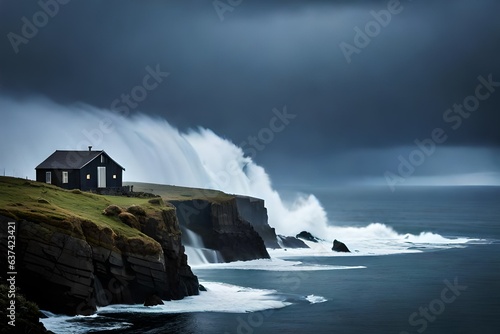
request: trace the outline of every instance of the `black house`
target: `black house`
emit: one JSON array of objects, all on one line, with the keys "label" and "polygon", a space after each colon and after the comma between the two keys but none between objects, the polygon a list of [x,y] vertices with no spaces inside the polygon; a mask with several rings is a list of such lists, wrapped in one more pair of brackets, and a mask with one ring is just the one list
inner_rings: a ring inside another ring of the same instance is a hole
[{"label": "black house", "polygon": [[107,188],[115,188],[122,187],[122,173],[125,169],[113,160],[109,156],[105,151],[92,151],[90,145],[88,151],[71,151],[57,150],[39,165],[35,168],[36,172],[36,181],[52,184],[67,189],[95,190]]}]

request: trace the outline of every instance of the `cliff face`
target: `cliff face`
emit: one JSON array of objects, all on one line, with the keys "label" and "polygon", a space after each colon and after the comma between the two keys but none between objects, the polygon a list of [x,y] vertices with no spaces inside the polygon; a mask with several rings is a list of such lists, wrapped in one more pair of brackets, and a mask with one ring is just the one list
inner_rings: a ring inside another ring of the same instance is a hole
[{"label": "cliff face", "polygon": [[[204,200],[170,201],[177,209],[177,213],[180,224],[184,227],[193,231],[199,235],[204,243],[204,247],[219,251],[225,262],[241,260],[251,260],[261,258],[269,258],[263,239],[250,223],[242,217],[236,198],[231,199],[215,202]],[[186,243],[190,240],[184,240]]]},{"label": "cliff face", "polygon": [[[188,265],[181,241],[181,233],[174,208],[166,207],[160,202],[143,207],[139,206],[118,207],[113,205],[101,218],[112,223],[104,224],[75,215],[54,204],[61,193],[53,193],[50,188],[41,191],[47,196],[53,196],[54,200],[34,201],[38,204],[16,202],[0,206],[0,228],[1,248],[0,265],[6,269],[6,258],[7,222],[16,221],[16,257],[17,285],[26,296],[42,308],[56,313],[73,314],[92,314],[98,306],[116,303],[143,303],[146,298],[154,294],[165,300],[178,299],[198,293],[198,281]],[[85,196],[80,200],[83,207],[88,200],[93,206],[100,205],[100,196],[65,192],[59,205],[64,204],[74,196]]]},{"label": "cliff face", "polygon": [[267,248],[280,248],[280,247],[277,241],[277,236],[274,229],[268,223],[268,219],[267,210],[265,206],[264,200],[246,196],[236,196],[236,201],[238,212],[242,219],[250,223],[256,231],[262,238]]}]

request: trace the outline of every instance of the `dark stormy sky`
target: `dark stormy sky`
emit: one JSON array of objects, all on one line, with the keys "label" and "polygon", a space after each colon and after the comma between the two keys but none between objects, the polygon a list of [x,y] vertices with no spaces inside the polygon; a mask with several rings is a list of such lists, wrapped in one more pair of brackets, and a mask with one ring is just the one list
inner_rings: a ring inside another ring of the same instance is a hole
[{"label": "dark stormy sky", "polygon": [[[275,107],[297,116],[257,153],[255,160],[266,168],[277,184],[331,184],[346,181],[384,181],[387,170],[398,176],[399,157],[409,159],[417,147],[414,141],[430,138],[435,128],[442,128],[447,138],[411,175],[413,183],[500,183],[500,85],[478,88],[483,100],[476,98],[476,88],[484,81],[500,82],[500,2],[495,0],[471,0],[441,1],[421,0],[383,1],[369,0],[309,1],[301,0],[233,1],[221,0],[218,14],[212,0],[152,1],[91,1],[73,0],[59,7],[58,12],[39,28],[36,35],[13,47],[8,33],[22,35],[23,16],[31,22],[41,7],[34,1],[0,1],[0,96],[22,98],[44,96],[62,105],[82,102],[101,108],[110,108],[113,101],[142,82],[148,65],[171,74],[131,111],[162,116],[181,130],[200,126],[212,129],[217,134],[239,144],[269,128]],[[447,113],[447,108],[468,101],[473,112]],[[368,43],[356,31],[366,32],[366,28],[371,29]],[[346,58],[341,45],[356,50]],[[379,13],[384,26],[376,22],[372,11]],[[2,117],[9,117],[9,110],[1,110]],[[393,12],[388,20],[388,6]]]}]

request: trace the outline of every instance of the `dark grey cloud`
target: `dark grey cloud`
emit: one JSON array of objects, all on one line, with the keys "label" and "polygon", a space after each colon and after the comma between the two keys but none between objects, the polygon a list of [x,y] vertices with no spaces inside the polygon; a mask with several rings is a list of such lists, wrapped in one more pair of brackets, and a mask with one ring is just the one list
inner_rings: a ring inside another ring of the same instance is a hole
[{"label": "dark grey cloud", "polygon": [[[79,101],[103,108],[109,108],[113,100],[140,84],[147,66],[159,65],[171,75],[136,108],[148,114],[160,115],[182,129],[201,125],[239,144],[269,124],[273,108],[285,106],[298,117],[257,156],[257,161],[280,170],[284,165],[300,174],[314,164],[337,173],[377,174],[393,161],[376,163],[381,167],[371,168],[364,162],[355,165],[336,162],[336,157],[345,157],[346,152],[379,151],[413,145],[414,139],[428,137],[434,128],[449,126],[443,122],[443,113],[455,103],[474,93],[480,75],[500,81],[500,22],[498,18],[500,2],[492,0],[470,1],[401,1],[402,13],[392,16],[391,21],[360,53],[353,55],[349,65],[338,45],[342,42],[354,44],[354,27],[364,28],[373,18],[369,11],[386,10],[388,1],[246,1],[226,13],[222,22],[211,1],[73,1],[59,7],[59,11],[16,55],[7,37],[8,32],[20,33],[23,15],[30,19],[41,7],[35,2],[2,1],[0,6],[0,87],[4,94],[20,96],[43,95],[63,104]],[[500,88],[456,131],[452,131],[444,146],[500,147]]]}]

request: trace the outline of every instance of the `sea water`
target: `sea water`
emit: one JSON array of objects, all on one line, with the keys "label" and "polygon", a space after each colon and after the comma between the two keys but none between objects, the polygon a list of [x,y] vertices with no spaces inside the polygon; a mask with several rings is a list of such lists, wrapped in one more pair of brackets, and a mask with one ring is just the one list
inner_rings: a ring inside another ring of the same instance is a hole
[{"label": "sea water", "polygon": [[497,333],[500,326],[500,187],[402,187],[391,193],[387,188],[303,189],[316,195],[326,209],[333,234],[350,248],[351,254],[332,253],[330,239],[316,244],[309,242],[310,250],[270,250],[272,259],[224,264],[200,264],[192,268],[208,291],[195,296],[149,308],[138,305],[117,305],[100,308],[96,315],[88,317],[66,317],[47,313],[48,318],[42,320],[47,328],[58,333],[340,333]]}]

